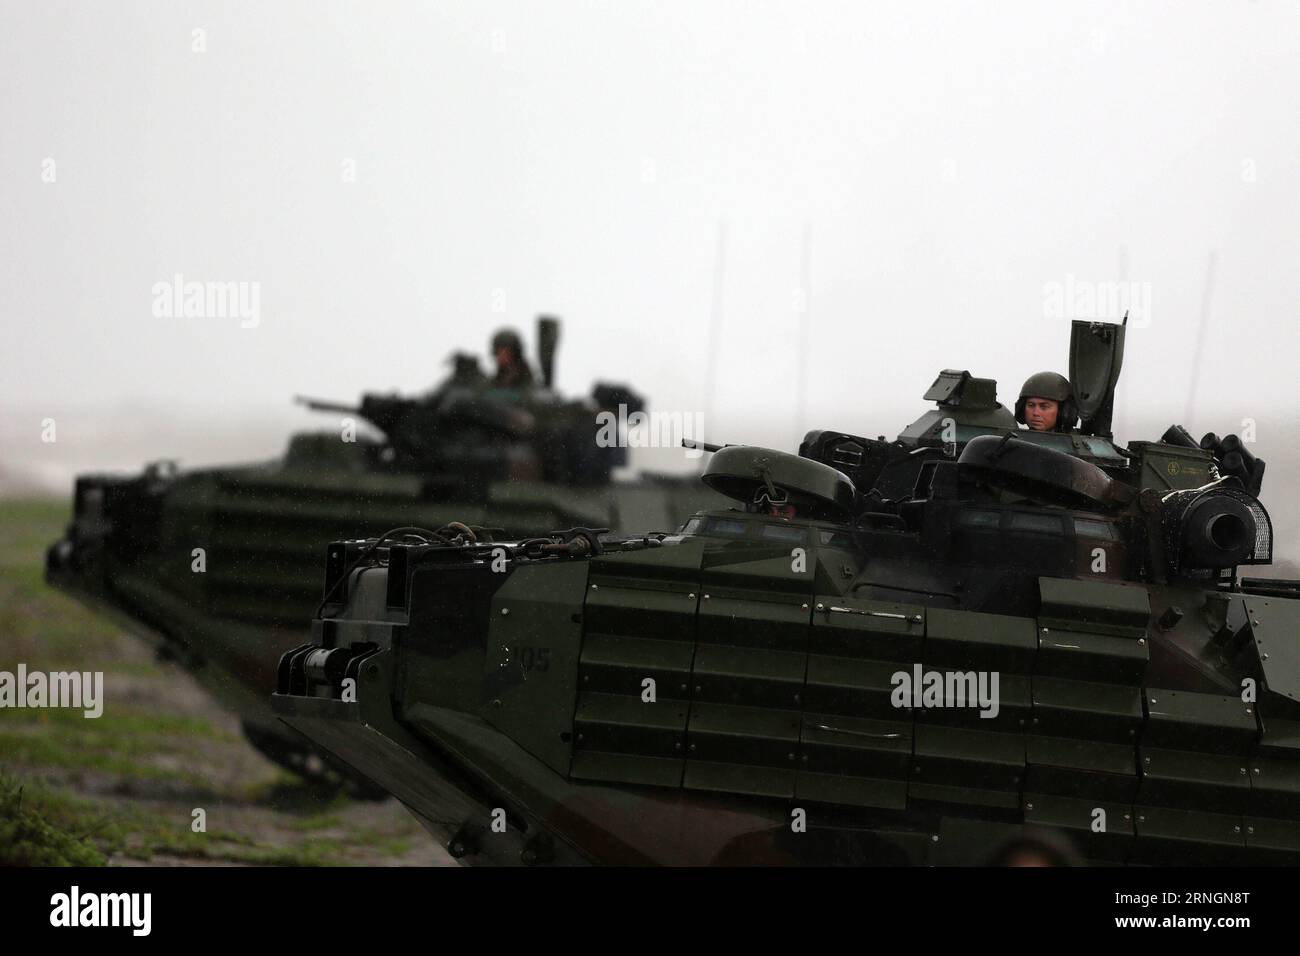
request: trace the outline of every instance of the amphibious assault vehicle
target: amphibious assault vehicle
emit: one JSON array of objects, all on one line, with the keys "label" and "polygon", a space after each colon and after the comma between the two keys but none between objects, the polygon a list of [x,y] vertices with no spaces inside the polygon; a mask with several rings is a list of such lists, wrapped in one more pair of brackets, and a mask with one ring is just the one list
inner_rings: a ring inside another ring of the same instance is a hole
[{"label": "amphibious assault vehicle", "polygon": [[1264,465],[1232,437],[1194,442],[1177,426],[1158,441],[1115,444],[1109,415],[1123,352],[1122,325],[1074,323],[1070,377],[1082,423],[1074,433],[1020,432],[989,380],[945,370],[925,396],[937,405],[893,441],[811,431],[797,454],[745,446],[716,447],[702,481],[735,504],[694,513],[675,534],[603,535],[582,529],[503,544],[405,526],[375,539],[338,541],[327,548],[325,590],[311,640],[282,658],[272,707],[284,722],[398,798],[466,863],[788,863],[989,864],[1008,846],[1043,850],[1063,838],[1079,860],[1131,863],[1298,862],[1300,850],[1300,584],[1240,575],[1272,558],[1271,520],[1258,498]]},{"label": "amphibious assault vehicle", "polygon": [[[377,534],[396,524],[416,522],[437,528],[457,519],[476,527],[478,540],[490,539],[494,527],[517,538],[571,525],[620,530],[672,527],[683,509],[707,506],[710,493],[692,478],[648,475],[620,480],[613,469],[626,463],[626,434],[598,443],[597,417],[603,410],[620,423],[644,406],[641,397],[622,385],[597,384],[587,399],[566,400],[553,389],[558,320],[539,319],[541,387],[524,390],[496,387],[472,356],[454,355],[449,377],[429,395],[415,398],[370,394],[355,407],[308,400],[309,407],[339,416],[337,429],[293,435],[284,456],[266,463],[179,471],[163,462],[132,476],[89,475],[77,478],[71,524],[47,554],[47,581],[117,618],[195,674],[206,687],[239,713],[249,739],[275,760],[301,773],[320,770],[298,735],[287,732],[269,713],[267,693],[282,653],[303,641],[320,596],[319,551],[340,536]],[[369,422],[379,437],[368,437],[360,423]]]}]

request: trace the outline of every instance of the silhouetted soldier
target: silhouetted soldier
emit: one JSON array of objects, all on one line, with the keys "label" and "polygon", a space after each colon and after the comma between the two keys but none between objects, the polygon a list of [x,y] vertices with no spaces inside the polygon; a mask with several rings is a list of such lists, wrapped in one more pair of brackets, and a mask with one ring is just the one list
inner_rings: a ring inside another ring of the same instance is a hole
[{"label": "silhouetted soldier", "polygon": [[510,329],[501,329],[492,337],[491,347],[497,366],[497,372],[491,383],[496,387],[523,389],[533,388],[534,382],[533,375],[524,357],[522,342],[518,333]]}]

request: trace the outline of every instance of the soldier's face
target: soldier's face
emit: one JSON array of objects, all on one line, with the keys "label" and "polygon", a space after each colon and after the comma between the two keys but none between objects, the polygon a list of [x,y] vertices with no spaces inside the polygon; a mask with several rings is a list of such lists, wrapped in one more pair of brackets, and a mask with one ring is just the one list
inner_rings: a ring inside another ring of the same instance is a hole
[{"label": "soldier's face", "polygon": [[1026,399],[1025,410],[1025,418],[1027,426],[1032,430],[1039,431],[1050,431],[1056,427],[1059,409],[1059,403],[1053,400],[1036,397],[1030,397]]},{"label": "soldier's face", "polygon": [[496,363],[500,367],[509,367],[513,365],[513,355],[511,351],[508,347],[504,346],[496,349],[495,354]]}]

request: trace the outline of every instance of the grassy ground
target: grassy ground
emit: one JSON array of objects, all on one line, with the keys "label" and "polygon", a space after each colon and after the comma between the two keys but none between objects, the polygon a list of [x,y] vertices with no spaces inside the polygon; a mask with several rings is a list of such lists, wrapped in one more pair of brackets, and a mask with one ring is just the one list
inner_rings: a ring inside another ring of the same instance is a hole
[{"label": "grassy ground", "polygon": [[[217,706],[180,667],[155,660],[150,647],[43,583],[44,549],[59,536],[68,517],[67,501],[0,501],[0,671],[14,672],[20,661],[35,671],[104,671],[104,696],[112,702],[99,719],[85,719],[80,710],[0,708],[0,863],[155,864],[426,865],[452,862],[399,803],[357,801],[308,785],[278,769],[247,744],[234,717]],[[195,832],[195,810],[203,810],[207,829]]]}]

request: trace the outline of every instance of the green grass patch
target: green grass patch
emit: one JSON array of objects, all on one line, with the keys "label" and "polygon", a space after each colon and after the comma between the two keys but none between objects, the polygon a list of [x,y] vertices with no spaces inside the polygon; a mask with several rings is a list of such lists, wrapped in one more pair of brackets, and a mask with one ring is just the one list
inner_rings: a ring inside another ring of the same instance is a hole
[{"label": "green grass patch", "polygon": [[44,670],[112,670],[116,662],[114,652],[124,634],[121,630],[65,595],[45,585],[39,574],[17,574],[6,568],[0,574],[0,667],[12,671],[19,660],[31,665],[38,660]]},{"label": "green grass patch", "polygon": [[166,738],[170,737],[199,738],[228,742],[240,741],[241,737],[215,728],[206,719],[159,713],[155,711],[119,704],[105,710],[99,718],[85,718],[83,710],[70,708],[39,708],[5,709],[4,723],[35,725],[57,731],[66,731],[73,736],[84,736],[98,746],[118,736]]},{"label": "green grass patch", "polygon": [[344,826],[344,821],[339,815],[332,813],[319,813],[304,818],[291,821],[290,828],[298,831],[309,832],[338,828]]},{"label": "green grass patch", "polygon": [[66,742],[39,735],[0,733],[0,752],[5,753],[6,763],[16,766],[31,768],[47,767],[97,772],[149,780],[172,781],[193,786],[205,786],[205,781],[200,774],[178,768],[161,767],[129,758],[119,753],[104,753],[72,746]]},{"label": "green grass patch", "polygon": [[0,866],[102,866],[105,858],[90,842],[69,832],[46,820],[38,810],[25,800],[25,789],[6,775],[0,774]]},{"label": "green grass patch", "polygon": [[205,720],[146,711],[108,710],[98,719],[84,718],[82,710],[60,709],[6,710],[0,720],[0,751],[7,763],[30,767],[42,766],[88,770],[156,780],[172,780],[198,786],[207,785],[202,771],[204,741],[238,743],[239,737],[215,729]]},{"label": "green grass patch", "polygon": [[[12,670],[18,660],[33,665],[37,660],[44,670],[89,669],[110,670],[119,655],[113,652],[123,631],[44,582],[45,550],[59,537],[70,520],[71,496],[64,500],[5,500],[0,506],[3,516],[0,520],[0,669]],[[104,662],[90,669],[91,662]]]},{"label": "green grass patch", "polygon": [[[156,808],[123,802],[90,800],[51,786],[27,786],[25,792],[27,813],[44,821],[48,831],[61,835],[65,845],[87,849],[100,864],[105,856],[119,855],[145,862],[156,856],[261,865],[319,866],[348,864],[348,842],[318,838],[305,845],[284,847],[263,845],[253,838],[224,827],[211,825],[221,812],[220,807],[208,807],[207,832],[195,832],[190,809]],[[0,833],[4,833],[6,818],[0,811]],[[7,859],[0,845],[0,862]]]},{"label": "green grass patch", "polygon": [[1,504],[5,517],[0,523],[0,569],[42,569],[46,549],[61,534],[72,519],[72,495],[63,498],[5,499]]},{"label": "green grass patch", "polygon": [[[321,866],[345,865],[380,846],[398,855],[408,851],[406,839],[370,828],[350,832],[346,811],[353,801],[331,784],[303,781],[284,772],[260,770],[256,781],[228,780],[227,759],[236,767],[245,741],[208,719],[179,715],[153,704],[176,670],[158,663],[126,630],[43,582],[45,549],[61,535],[70,517],[70,500],[31,500],[0,503],[0,670],[15,672],[20,661],[32,671],[104,671],[107,702],[101,717],[92,720],[75,708],[3,709],[0,713],[0,865],[92,865],[123,857],[145,861],[161,858],[267,865]],[[193,832],[193,808],[207,809],[207,832]],[[12,775],[36,776],[44,770],[49,782],[26,781],[20,790]]]}]

